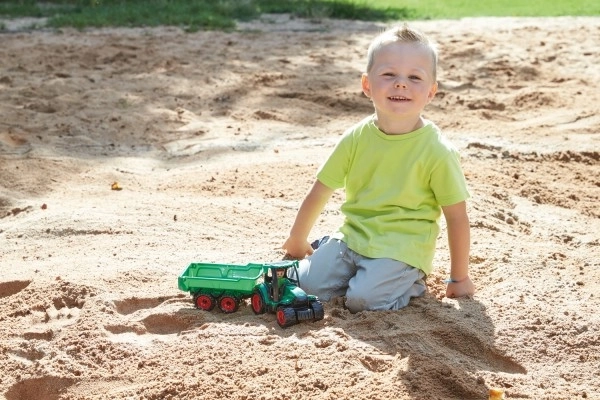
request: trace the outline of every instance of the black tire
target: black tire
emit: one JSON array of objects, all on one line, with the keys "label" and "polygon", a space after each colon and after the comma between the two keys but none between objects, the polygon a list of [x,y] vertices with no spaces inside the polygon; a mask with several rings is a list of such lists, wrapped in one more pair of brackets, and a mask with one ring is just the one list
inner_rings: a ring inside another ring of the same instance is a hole
[{"label": "black tire", "polygon": [[223,313],[233,313],[237,311],[239,307],[239,300],[233,296],[225,295],[221,296],[218,300],[218,304],[220,309]]},{"label": "black tire", "polygon": [[298,322],[295,310],[289,307],[279,307],[276,313],[278,325],[282,328],[286,328],[293,325],[297,324]]},{"label": "black tire", "polygon": [[264,314],[266,311],[266,306],[260,293],[260,292],[256,291],[258,292],[254,292],[251,298],[251,306],[254,313],[258,315],[260,314]]},{"label": "black tire", "polygon": [[212,295],[203,293],[196,293],[193,297],[193,301],[196,308],[206,311],[211,311],[215,307],[216,303],[215,299]]},{"label": "black tire", "polygon": [[311,303],[311,307],[313,311],[314,315],[314,321],[318,321],[323,319],[324,317],[324,309],[322,304],[320,301],[316,300]]}]

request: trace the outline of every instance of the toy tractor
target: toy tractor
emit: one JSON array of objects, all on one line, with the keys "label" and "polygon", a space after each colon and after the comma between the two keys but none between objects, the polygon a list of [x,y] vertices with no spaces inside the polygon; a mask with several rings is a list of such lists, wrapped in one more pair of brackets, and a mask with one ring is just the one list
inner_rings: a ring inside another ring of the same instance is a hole
[{"label": "toy tractor", "polygon": [[256,286],[251,297],[251,305],[252,309],[255,314],[262,314],[268,311],[276,313],[277,322],[283,328],[296,324],[300,321],[309,320],[316,321],[324,318],[324,310],[322,304],[315,296],[306,294],[306,292],[298,286],[298,282],[289,278],[287,272],[289,268],[297,268],[298,261],[284,261],[276,263],[265,264],[265,272],[263,278],[263,282]]}]

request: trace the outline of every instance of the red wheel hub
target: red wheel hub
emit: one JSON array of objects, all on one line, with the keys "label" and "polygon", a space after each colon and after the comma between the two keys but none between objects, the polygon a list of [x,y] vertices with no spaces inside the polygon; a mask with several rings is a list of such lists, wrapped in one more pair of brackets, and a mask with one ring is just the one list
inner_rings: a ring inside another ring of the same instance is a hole
[{"label": "red wheel hub", "polygon": [[262,306],[262,300],[258,294],[254,294],[251,300],[253,309],[255,312],[259,312],[261,310]]},{"label": "red wheel hub", "polygon": [[201,295],[197,297],[196,301],[196,305],[201,309],[205,310],[209,310],[212,308],[213,304],[212,300],[209,296],[203,295]]},{"label": "red wheel hub", "polygon": [[285,313],[282,311],[284,310],[278,310],[276,315],[278,323],[281,325],[285,325],[286,320]]},{"label": "red wheel hub", "polygon": [[226,297],[221,300],[220,305],[223,311],[230,312],[234,311],[236,307],[236,304],[235,300],[229,297]]}]

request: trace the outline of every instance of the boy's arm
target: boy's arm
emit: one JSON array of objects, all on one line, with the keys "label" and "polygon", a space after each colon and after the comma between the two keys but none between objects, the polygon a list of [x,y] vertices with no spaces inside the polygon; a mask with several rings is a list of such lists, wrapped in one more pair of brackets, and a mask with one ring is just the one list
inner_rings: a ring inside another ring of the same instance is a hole
[{"label": "boy's arm", "polygon": [[442,207],[447,224],[451,264],[450,281],[447,286],[446,293],[446,297],[460,297],[473,295],[476,290],[468,275],[470,244],[470,225],[466,209],[466,204],[464,201],[453,205]]},{"label": "boy's arm", "polygon": [[307,239],[310,232],[314,224],[334,191],[317,180],[316,180],[300,207],[288,238],[285,242],[282,247],[290,257],[300,259],[308,255],[312,254],[313,250]]}]

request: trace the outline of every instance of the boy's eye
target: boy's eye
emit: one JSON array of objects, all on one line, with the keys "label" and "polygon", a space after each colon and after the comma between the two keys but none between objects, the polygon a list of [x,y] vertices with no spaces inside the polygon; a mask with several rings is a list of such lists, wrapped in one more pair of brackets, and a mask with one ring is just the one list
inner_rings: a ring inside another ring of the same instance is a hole
[{"label": "boy's eye", "polygon": [[394,74],[390,72],[387,72],[382,74],[383,76],[392,77],[394,76]]},{"label": "boy's eye", "polygon": [[412,75],[408,77],[412,80],[421,80],[421,78],[420,77],[415,75]]}]

